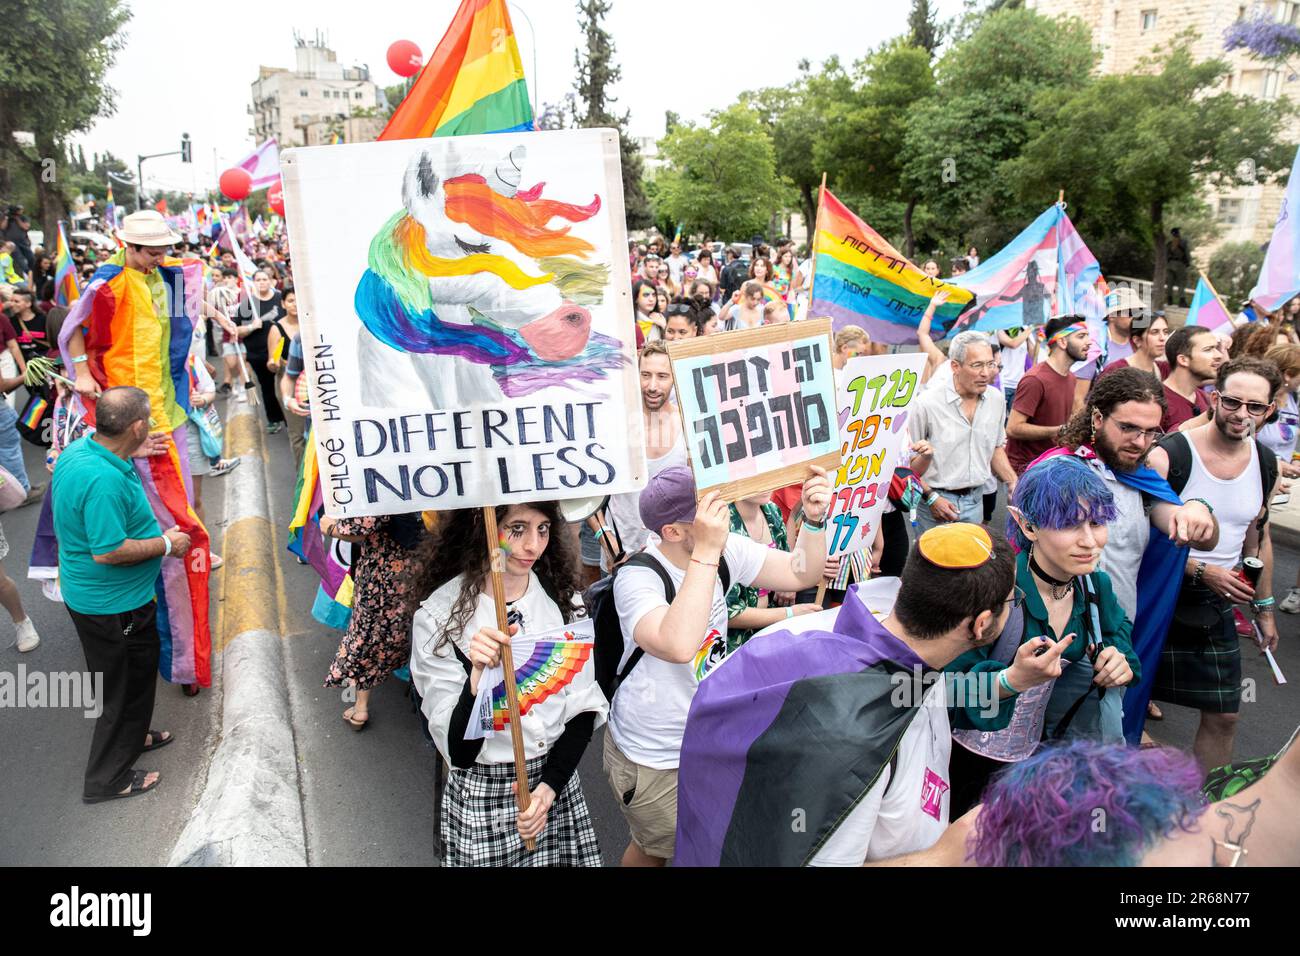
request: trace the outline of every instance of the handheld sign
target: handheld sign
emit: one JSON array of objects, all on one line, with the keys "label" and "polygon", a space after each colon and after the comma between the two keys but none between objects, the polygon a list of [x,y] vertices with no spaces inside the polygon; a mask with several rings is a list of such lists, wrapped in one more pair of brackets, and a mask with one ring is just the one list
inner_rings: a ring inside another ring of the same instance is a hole
[{"label": "handheld sign", "polygon": [[908,409],[920,391],[920,375],[927,359],[921,353],[855,357],[838,374],[837,411],[842,433],[841,456],[832,483],[832,497],[827,516],[827,557],[841,556],[872,547],[894,473],[904,449],[911,446],[907,427]]},{"label": "handheld sign", "polygon": [[726,501],[732,501],[806,480],[813,464],[831,470],[840,465],[840,459],[829,319],[778,324],[676,341],[668,345],[684,439],[696,484],[697,498],[716,489]]},{"label": "handheld sign", "polygon": [[643,488],[645,467],[625,233],[618,137],[612,130],[566,130],[391,141],[287,150],[282,160],[290,236],[298,285],[303,348],[326,512],[335,518],[609,495]]}]

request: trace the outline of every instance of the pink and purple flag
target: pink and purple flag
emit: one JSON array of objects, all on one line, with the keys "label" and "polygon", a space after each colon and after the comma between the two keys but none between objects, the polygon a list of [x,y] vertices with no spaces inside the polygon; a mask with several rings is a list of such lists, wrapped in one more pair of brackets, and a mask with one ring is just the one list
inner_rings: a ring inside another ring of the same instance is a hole
[{"label": "pink and purple flag", "polygon": [[277,140],[269,139],[257,147],[255,151],[239,161],[235,165],[249,173],[251,177],[251,190],[255,191],[270,187],[280,180],[280,166]]},{"label": "pink and purple flag", "polygon": [[1250,300],[1270,312],[1276,311],[1300,293],[1300,150],[1298,150],[1258,280],[1250,293]]}]

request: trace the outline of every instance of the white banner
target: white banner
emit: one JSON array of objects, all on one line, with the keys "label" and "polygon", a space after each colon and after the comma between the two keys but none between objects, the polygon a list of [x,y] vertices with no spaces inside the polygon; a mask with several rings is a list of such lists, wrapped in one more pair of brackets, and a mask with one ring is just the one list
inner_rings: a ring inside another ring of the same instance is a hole
[{"label": "white banner", "polygon": [[595,496],[640,490],[646,479],[617,133],[609,130],[570,130],[395,141],[287,150],[282,158],[286,207],[326,513],[332,516],[372,515]]}]

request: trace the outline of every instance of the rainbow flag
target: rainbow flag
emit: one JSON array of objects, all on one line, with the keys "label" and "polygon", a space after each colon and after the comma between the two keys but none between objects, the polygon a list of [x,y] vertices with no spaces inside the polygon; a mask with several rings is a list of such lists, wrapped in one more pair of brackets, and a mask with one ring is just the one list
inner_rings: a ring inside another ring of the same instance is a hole
[{"label": "rainbow flag", "polygon": [[809,317],[831,317],[836,332],[848,326],[862,326],[876,342],[892,344],[916,343],[916,328],[932,296],[939,290],[949,291],[950,299],[936,312],[934,336],[938,339],[972,300],[972,293],[926,275],[827,190],[823,190],[818,216],[815,246],[814,282],[808,313]]},{"label": "rainbow flag", "polygon": [[[150,274],[125,267],[125,253],[121,250],[100,266],[61,328],[59,343],[66,368],[73,368],[68,342],[76,330],[82,333],[88,369],[101,389],[124,384],[139,387],[149,395],[156,432],[169,438],[164,454],[132,461],[161,528],[177,526],[191,537],[191,550],[185,557],[163,561],[156,588],[158,629],[162,645],[159,668],[166,681],[211,687],[209,616],[209,537],[192,507],[186,425],[190,408],[187,362],[196,317],[200,314],[203,286],[201,260],[168,258]],[[93,402],[87,402],[85,422],[93,427],[95,411]]]},{"label": "rainbow flag", "polygon": [[1197,325],[1216,332],[1221,328],[1229,332],[1233,329],[1233,318],[1203,274],[1198,280],[1194,295],[1184,325]]},{"label": "rainbow flag", "polygon": [[104,214],[106,223],[110,231],[115,232],[117,227],[116,214],[116,208],[112,190],[111,181],[109,181],[107,187],[106,204]]},{"label": "rainbow flag", "polygon": [[350,543],[328,540],[319,531],[319,519],[324,512],[316,448],[313,438],[309,433],[294,495],[295,505],[289,528],[288,550],[310,565],[321,579],[312,609],[312,618],[329,627],[345,631],[348,627],[352,611],[354,584],[351,572]]},{"label": "rainbow flag", "polygon": [[1266,253],[1259,277],[1250,294],[1250,299],[1269,312],[1277,311],[1291,299],[1300,293],[1300,215],[1291,217],[1290,210],[1300,210],[1300,150],[1298,150],[1293,165],[1285,194]]},{"label": "rainbow flag", "polygon": [[55,269],[55,305],[69,307],[82,295],[76,276],[76,267],[71,255],[65,232],[64,225],[60,221],[58,228]]},{"label": "rainbow flag", "polygon": [[533,130],[533,118],[522,63],[505,0],[463,0],[448,29],[378,139],[389,140]]},{"label": "rainbow flag", "polygon": [[28,429],[36,429],[49,406],[49,402],[43,398],[37,397],[30,405],[23,417],[19,420]]}]

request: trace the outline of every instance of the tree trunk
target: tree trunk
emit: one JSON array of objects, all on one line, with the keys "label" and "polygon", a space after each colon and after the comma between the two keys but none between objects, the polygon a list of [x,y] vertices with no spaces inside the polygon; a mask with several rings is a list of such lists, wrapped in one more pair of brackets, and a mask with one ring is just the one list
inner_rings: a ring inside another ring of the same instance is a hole
[{"label": "tree trunk", "polygon": [[813,187],[805,184],[800,186],[800,196],[802,213],[805,219],[805,226],[808,236],[808,248],[810,256],[815,242],[816,199],[814,195]]},{"label": "tree trunk", "polygon": [[1165,303],[1167,254],[1166,249],[1166,238],[1163,225],[1163,203],[1157,200],[1152,202],[1150,211],[1154,244],[1154,253],[1152,287],[1150,307],[1153,311],[1162,309]]},{"label": "tree trunk", "polygon": [[58,220],[67,216],[66,200],[56,178],[64,171],[56,163],[45,163],[41,157],[58,158],[62,165],[70,167],[70,163],[63,161],[62,152],[51,140],[38,136],[36,143],[38,156],[29,162],[35,184],[38,203],[37,216],[42,225],[45,251],[50,252],[55,248]]},{"label": "tree trunk", "polygon": [[905,211],[903,221],[905,254],[908,259],[913,259],[915,252],[915,240],[912,227],[912,219],[914,210],[917,203],[916,196],[909,199]]}]

